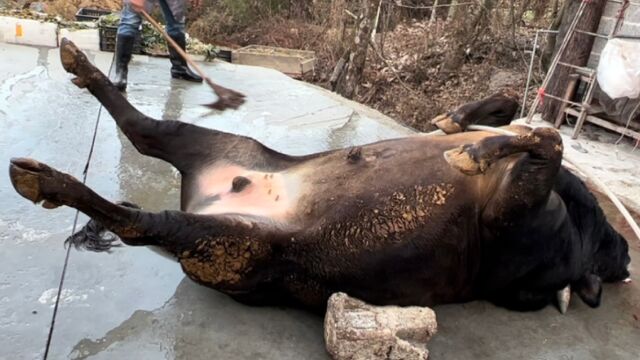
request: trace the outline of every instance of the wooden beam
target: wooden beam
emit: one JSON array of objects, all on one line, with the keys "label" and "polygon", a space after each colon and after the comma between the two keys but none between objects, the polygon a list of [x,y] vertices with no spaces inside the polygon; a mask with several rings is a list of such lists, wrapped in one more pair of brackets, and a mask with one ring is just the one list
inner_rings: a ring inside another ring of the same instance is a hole
[{"label": "wooden beam", "polygon": [[[596,125],[626,136],[630,137],[636,140],[640,141],[640,132],[635,131],[621,126],[616,125],[610,122],[592,115],[587,115],[585,120]],[[569,108],[565,110],[567,114],[577,117],[579,118],[580,112],[574,109]]]}]

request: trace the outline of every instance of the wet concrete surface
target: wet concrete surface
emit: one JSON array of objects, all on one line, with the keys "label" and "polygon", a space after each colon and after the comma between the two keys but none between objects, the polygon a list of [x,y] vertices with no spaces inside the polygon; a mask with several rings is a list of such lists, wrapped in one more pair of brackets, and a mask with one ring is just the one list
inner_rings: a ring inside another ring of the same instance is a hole
[{"label": "wet concrete surface", "polygon": [[[186,279],[177,264],[146,248],[119,248],[108,254],[71,251],[70,258],[52,340],[49,359],[86,358],[274,359],[325,358],[321,318],[292,309],[250,308],[239,304],[216,292],[199,286]],[[248,101],[241,109],[213,115],[200,105],[215,99],[209,87],[171,80],[167,59],[136,57],[130,71],[129,100],[148,115],[163,119],[180,119],[204,126],[251,136],[278,150],[293,154],[303,154],[409,134],[409,130],[358,104],[347,103],[332,94],[290,79],[274,71],[247,67],[241,70],[228,64],[204,65],[214,79],[247,95]],[[1,91],[0,96],[0,161],[6,166],[12,156],[32,157],[81,178],[92,140],[99,104],[89,93],[72,85],[60,65],[58,51],[0,44]],[[67,208],[50,211],[34,206],[16,194],[4,174],[0,183],[3,202],[0,233],[5,261],[0,264],[1,282],[0,358],[42,358],[65,256],[62,242],[70,234],[75,212]],[[179,177],[168,164],[138,154],[104,110],[97,128],[95,147],[87,176],[87,185],[109,199],[131,201],[151,210],[175,209],[179,207]],[[89,58],[105,72],[109,69],[111,53],[89,53]],[[79,224],[87,220],[81,215]]]},{"label": "wet concrete surface", "polygon": [[[107,254],[71,251],[50,351],[52,359],[325,359],[321,318],[301,311],[281,308],[254,308],[241,305],[225,296],[187,280],[177,264],[145,248],[126,247]],[[211,115],[200,105],[215,99],[206,86],[170,80],[168,60],[136,56],[130,71],[129,101],[149,115],[161,119],[179,119],[204,126],[254,137],[281,152],[303,154],[401,136],[411,132],[376,112],[270,70],[224,64],[205,64],[206,70],[216,81],[247,94],[248,101],[240,110]],[[575,300],[564,317],[551,307],[538,312],[524,314],[503,310],[483,302],[435,307],[440,329],[429,345],[433,359],[637,359],[640,352],[640,290],[637,284],[606,286],[603,306],[595,311]],[[90,148],[99,104],[89,93],[74,86],[61,68],[57,51],[0,44],[0,164],[7,165],[10,157],[26,155],[81,178]],[[62,241],[70,234],[75,212],[67,208],[47,210],[34,206],[16,194],[5,175],[0,175],[0,244],[3,250],[0,265],[0,359],[42,359],[65,256]],[[95,146],[88,171],[87,184],[107,199],[132,201],[150,210],[177,209],[180,179],[173,169],[161,161],[139,155],[115,125],[109,114],[104,111],[97,127]],[[111,53],[89,53],[90,59],[106,72],[109,68]],[[635,264],[640,260],[636,241],[632,256]]]},{"label": "wet concrete surface", "polygon": [[[622,233],[629,242],[632,268],[631,277],[635,280],[629,284],[604,284],[601,307],[594,310],[582,302],[577,295],[573,294],[567,313],[563,316],[555,307],[549,306],[540,311],[524,313],[514,312],[499,308],[485,302],[478,301],[465,304],[438,306],[434,308],[438,322],[438,332],[429,343],[430,359],[492,359],[581,360],[640,359],[640,289],[638,280],[640,275],[640,242],[634,236],[630,228],[611,202],[604,195],[596,194],[609,219],[616,229]],[[635,220],[640,223],[640,214],[634,213]]]}]

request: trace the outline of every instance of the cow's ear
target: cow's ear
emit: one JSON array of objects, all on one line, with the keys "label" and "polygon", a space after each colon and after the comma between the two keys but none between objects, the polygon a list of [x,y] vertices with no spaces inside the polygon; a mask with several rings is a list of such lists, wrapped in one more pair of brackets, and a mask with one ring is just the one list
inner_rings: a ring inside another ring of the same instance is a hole
[{"label": "cow's ear", "polygon": [[600,277],[594,274],[589,273],[584,275],[583,277],[572,285],[573,290],[575,291],[586,304],[593,308],[600,306],[602,291],[602,282]]}]

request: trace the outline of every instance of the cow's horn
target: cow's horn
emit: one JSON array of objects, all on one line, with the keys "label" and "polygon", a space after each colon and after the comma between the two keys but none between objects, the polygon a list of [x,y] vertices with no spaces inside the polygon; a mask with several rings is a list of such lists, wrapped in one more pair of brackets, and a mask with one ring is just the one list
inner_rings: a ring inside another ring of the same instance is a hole
[{"label": "cow's horn", "polygon": [[557,295],[557,300],[559,309],[562,314],[565,314],[568,308],[570,300],[571,292],[570,286],[568,284],[566,287],[561,290],[558,291],[556,295]]}]

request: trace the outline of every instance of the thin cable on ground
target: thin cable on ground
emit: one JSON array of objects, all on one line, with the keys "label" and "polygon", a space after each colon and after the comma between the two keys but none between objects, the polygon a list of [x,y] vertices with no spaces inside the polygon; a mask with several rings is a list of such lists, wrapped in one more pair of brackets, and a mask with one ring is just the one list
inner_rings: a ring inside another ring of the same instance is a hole
[{"label": "thin cable on ground", "polygon": [[[72,247],[68,246],[66,250],[65,258],[56,297],[51,321],[46,344],[43,360],[47,360],[49,355],[53,333],[55,327],[55,323],[59,307],[61,295],[63,290],[64,282],[70,256],[70,251]],[[93,153],[103,106],[100,104],[96,119],[91,143],[88,156],[83,171],[82,183],[85,184],[87,179],[89,166],[92,158]],[[75,233],[79,216],[79,212],[77,209],[76,211],[73,224],[71,234]],[[115,52],[108,71],[108,75],[110,77],[113,66],[115,57]]]}]

